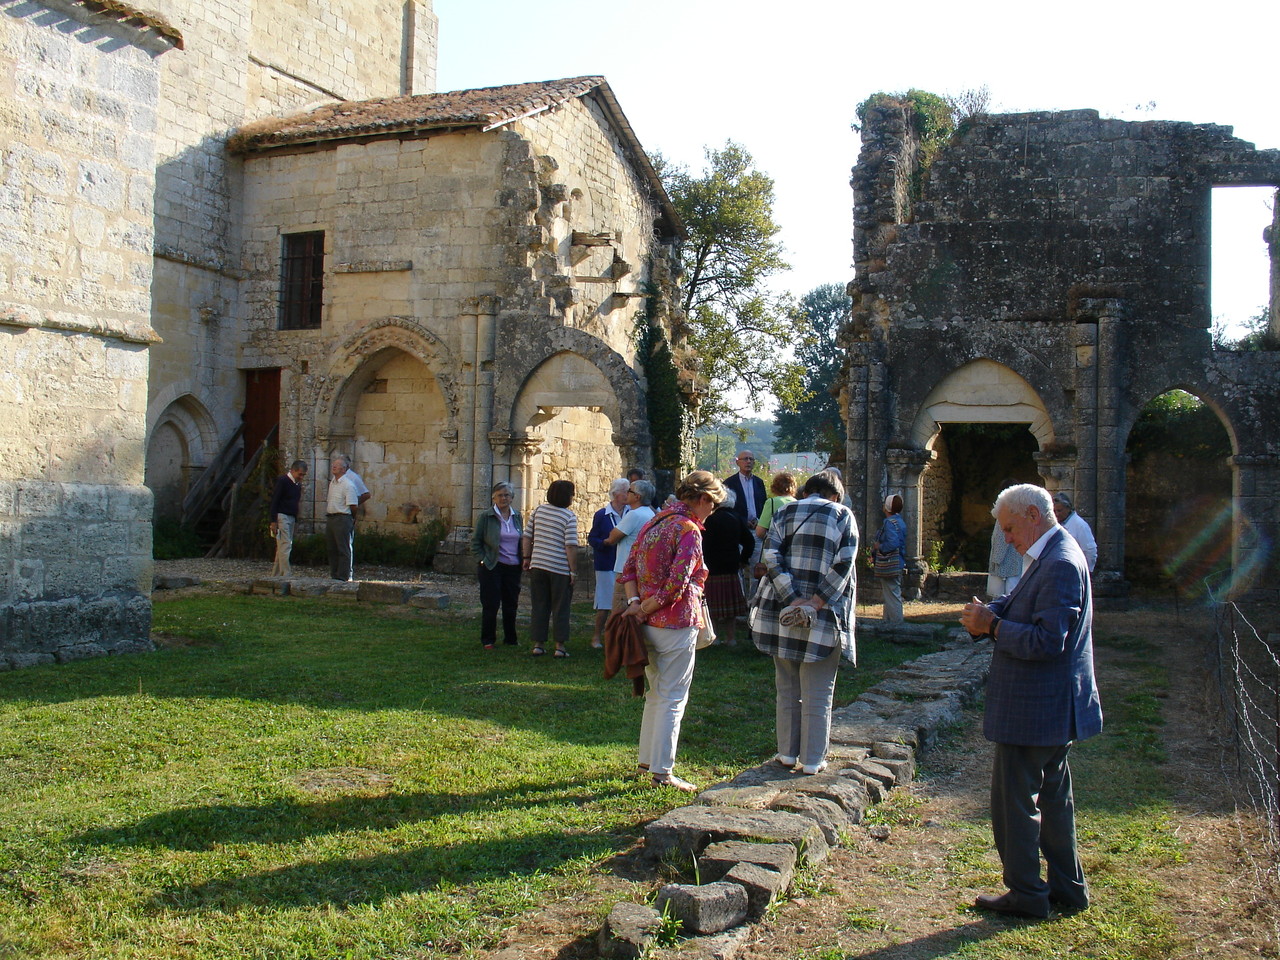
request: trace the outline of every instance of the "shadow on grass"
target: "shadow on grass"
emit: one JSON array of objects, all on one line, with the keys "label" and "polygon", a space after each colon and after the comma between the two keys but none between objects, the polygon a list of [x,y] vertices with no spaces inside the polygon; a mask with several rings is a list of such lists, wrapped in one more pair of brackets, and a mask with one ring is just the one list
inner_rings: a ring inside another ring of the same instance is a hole
[{"label": "shadow on grass", "polygon": [[405,895],[433,891],[456,892],[454,888],[497,878],[554,871],[557,865],[580,857],[595,858],[616,850],[616,838],[597,833],[571,834],[552,830],[518,837],[425,846],[362,857],[343,857],[317,862],[298,862],[273,870],[193,884],[176,884],[161,889],[150,899],[150,909],[231,912],[267,907],[273,910],[304,907],[375,904]]},{"label": "shadow on grass", "polygon": [[[497,878],[544,873],[576,858],[603,858],[634,842],[634,836],[594,829],[576,832],[559,829],[520,833],[481,839],[461,838],[430,842],[405,841],[406,848],[367,856],[341,856],[320,860],[318,854],[272,870],[160,888],[149,901],[152,908],[197,911],[231,911],[267,906],[278,908],[377,903],[400,895],[478,883]],[[499,802],[505,810],[540,807],[552,793],[558,801],[585,806],[623,794],[625,789],[588,789],[581,784],[558,782],[477,794],[424,793],[342,797],[315,803],[281,801],[260,806],[216,805],[167,811],[118,828],[87,831],[74,838],[77,842],[102,846],[169,849],[204,852],[245,845],[296,844],[345,832],[375,833],[449,814],[478,821]],[[360,850],[367,843],[353,836],[348,847]],[[565,796],[564,790],[575,788],[581,792]]]},{"label": "shadow on grass", "polygon": [[540,807],[554,797],[555,802],[584,806],[612,799],[627,791],[580,783],[558,782],[520,785],[486,793],[468,794],[430,792],[349,795],[315,802],[282,800],[259,806],[229,804],[179,808],[146,817],[131,824],[82,832],[73,839],[80,843],[114,846],[157,847],[188,851],[208,851],[227,844],[280,844],[351,831],[378,831],[430,820],[443,815],[481,815],[499,805],[504,811]]},{"label": "shadow on grass", "polygon": [[[970,921],[961,926],[944,930],[922,937],[873,949],[865,952],[850,952],[843,960],[932,960],[936,958],[957,956],[957,950],[1003,933],[1008,924],[979,921]],[[1009,921],[1013,923],[1024,923],[1027,921]]]}]

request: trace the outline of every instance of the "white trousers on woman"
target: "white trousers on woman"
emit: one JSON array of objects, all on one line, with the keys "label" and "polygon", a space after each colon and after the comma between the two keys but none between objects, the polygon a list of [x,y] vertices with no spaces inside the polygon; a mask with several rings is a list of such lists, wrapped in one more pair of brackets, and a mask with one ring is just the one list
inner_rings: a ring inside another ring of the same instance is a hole
[{"label": "white trousers on woman", "polygon": [[802,663],[775,657],[776,707],[776,727],[778,754],[783,757],[797,757],[802,765],[815,768],[824,761],[828,750],[834,688],[841,652],[838,646],[823,660]]},{"label": "white trousers on woman", "polygon": [[682,718],[687,702],[694,669],[697,627],[670,629],[645,625],[643,629],[648,655],[646,670],[647,689],[639,742],[639,764],[648,766],[651,773],[660,775],[672,773]]}]

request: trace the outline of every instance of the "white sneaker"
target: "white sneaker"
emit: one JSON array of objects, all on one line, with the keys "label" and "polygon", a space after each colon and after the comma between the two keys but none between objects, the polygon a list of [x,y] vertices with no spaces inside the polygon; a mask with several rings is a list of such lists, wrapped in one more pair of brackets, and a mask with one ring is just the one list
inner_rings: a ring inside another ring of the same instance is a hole
[{"label": "white sneaker", "polygon": [[809,775],[815,775],[824,771],[827,767],[827,762],[824,761],[816,765],[803,765],[801,769],[804,774]]},{"label": "white sneaker", "polygon": [[789,770],[794,769],[798,761],[796,757],[788,757],[778,754],[770,761]]}]

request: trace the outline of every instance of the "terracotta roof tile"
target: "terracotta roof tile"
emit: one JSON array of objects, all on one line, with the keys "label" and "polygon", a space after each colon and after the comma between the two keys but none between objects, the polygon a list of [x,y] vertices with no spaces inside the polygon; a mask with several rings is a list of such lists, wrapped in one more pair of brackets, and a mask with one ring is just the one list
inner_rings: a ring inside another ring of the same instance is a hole
[{"label": "terracotta roof tile", "polygon": [[545,110],[584,95],[606,82],[602,76],[591,76],[430,94],[340,102],[288,117],[269,118],[245,125],[231,139],[228,146],[233,152],[245,153],[329,140],[388,135],[409,131],[466,127],[490,129]]}]

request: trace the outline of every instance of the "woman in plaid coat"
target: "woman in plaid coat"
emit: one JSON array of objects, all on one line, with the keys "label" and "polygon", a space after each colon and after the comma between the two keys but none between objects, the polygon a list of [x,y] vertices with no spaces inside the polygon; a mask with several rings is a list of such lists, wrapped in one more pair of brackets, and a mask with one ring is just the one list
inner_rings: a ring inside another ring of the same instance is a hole
[{"label": "woman in plaid coat", "polygon": [[753,598],[749,619],[755,645],[775,661],[777,754],[774,761],[790,769],[799,764],[806,774],[818,773],[825,767],[836,674],[841,654],[856,664],[854,633],[855,562],[858,546],[857,524],[850,510],[841,503],[845,494],[840,480],[824,471],[807,480],[801,500],[785,506],[773,519],[762,557],[766,572]]}]

